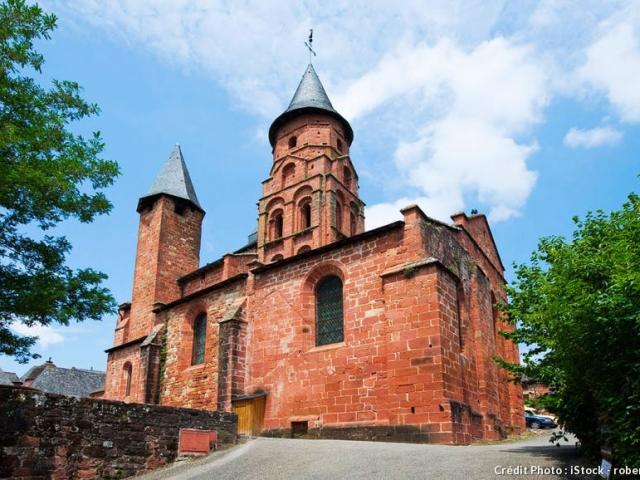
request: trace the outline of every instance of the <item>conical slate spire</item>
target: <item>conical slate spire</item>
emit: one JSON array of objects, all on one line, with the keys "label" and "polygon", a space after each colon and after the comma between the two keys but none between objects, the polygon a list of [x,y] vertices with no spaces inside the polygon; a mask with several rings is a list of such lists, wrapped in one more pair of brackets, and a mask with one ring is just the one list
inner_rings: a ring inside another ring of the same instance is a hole
[{"label": "conical slate spire", "polygon": [[334,108],[312,64],[309,64],[306,69],[291,101],[287,109],[278,117],[273,122],[269,130],[269,139],[273,147],[277,131],[283,124],[292,119],[298,115],[306,113],[319,112],[325,113],[341,121],[345,127],[345,133],[347,141],[351,143],[353,139],[353,131],[347,120],[342,117]]},{"label": "conical slate spire", "polygon": [[172,196],[190,201],[196,206],[201,209],[185,162],[182,154],[180,146],[176,144],[171,153],[155,180],[150,190],[142,199],[161,194],[167,194]]},{"label": "conical slate spire", "polygon": [[301,108],[312,107],[330,111],[337,113],[333,107],[317,74],[311,64],[309,64],[299,84],[286,112]]}]

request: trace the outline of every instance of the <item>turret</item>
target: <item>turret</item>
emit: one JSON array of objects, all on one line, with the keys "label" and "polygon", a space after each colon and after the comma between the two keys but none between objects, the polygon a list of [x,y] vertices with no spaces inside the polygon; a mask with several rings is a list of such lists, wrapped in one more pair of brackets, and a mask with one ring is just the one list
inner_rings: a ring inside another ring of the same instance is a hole
[{"label": "turret", "polygon": [[131,308],[128,320],[127,337],[131,340],[148,334],[154,325],[155,319],[153,312],[154,305],[158,303],[168,303],[180,297],[180,290],[176,279],[198,268],[201,239],[201,229],[204,212],[199,203],[180,148],[176,145],[148,193],[139,200],[137,209],[140,217]]},{"label": "turret", "polygon": [[358,196],[358,178],[348,153],[353,139],[353,131],[348,121],[334,109],[312,65],[309,64],[287,109],[275,119],[269,130],[269,139],[272,146],[273,160],[269,178],[263,182],[263,195],[259,202],[258,249],[259,260],[263,262],[274,261],[328,244],[364,231],[364,204]]}]

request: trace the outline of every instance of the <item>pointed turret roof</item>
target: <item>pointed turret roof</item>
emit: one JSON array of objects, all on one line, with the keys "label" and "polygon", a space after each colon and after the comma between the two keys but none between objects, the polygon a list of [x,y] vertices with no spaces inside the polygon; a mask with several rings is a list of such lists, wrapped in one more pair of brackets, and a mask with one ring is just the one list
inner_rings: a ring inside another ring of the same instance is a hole
[{"label": "pointed turret roof", "polygon": [[160,171],[148,193],[140,199],[141,201],[161,194],[165,194],[189,201],[197,207],[202,210],[196,195],[180,146],[176,144],[167,160]]},{"label": "pointed turret roof", "polygon": [[301,114],[307,113],[318,112],[326,113],[342,122],[345,128],[345,134],[350,145],[353,139],[353,132],[351,127],[347,121],[334,109],[318,76],[312,64],[309,64],[305,71],[293,97],[288,107],[280,116],[275,119],[270,128],[269,133],[269,139],[273,147],[277,131],[284,123]]}]

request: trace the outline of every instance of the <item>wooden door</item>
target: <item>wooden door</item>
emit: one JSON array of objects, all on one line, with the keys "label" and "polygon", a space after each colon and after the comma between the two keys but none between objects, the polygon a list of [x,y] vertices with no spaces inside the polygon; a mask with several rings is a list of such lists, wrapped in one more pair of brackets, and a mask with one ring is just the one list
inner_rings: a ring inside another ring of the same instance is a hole
[{"label": "wooden door", "polygon": [[254,398],[244,399],[234,401],[232,405],[233,411],[238,417],[238,433],[245,435],[255,436],[259,435],[262,429],[262,422],[264,415],[265,397],[263,396]]}]

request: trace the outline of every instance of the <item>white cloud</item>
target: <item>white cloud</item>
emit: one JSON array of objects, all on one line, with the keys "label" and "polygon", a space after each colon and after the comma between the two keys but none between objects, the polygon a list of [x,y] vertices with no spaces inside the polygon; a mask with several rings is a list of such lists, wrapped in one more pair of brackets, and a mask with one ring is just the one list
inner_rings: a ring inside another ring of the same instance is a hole
[{"label": "white cloud", "polygon": [[604,23],[602,35],[586,49],[586,62],[578,70],[578,77],[591,86],[603,91],[620,116],[622,120],[629,122],[640,122],[640,88],[638,88],[638,75],[640,71],[640,22],[637,13],[635,25],[632,17],[626,21],[618,22],[614,20]]},{"label": "white cloud", "polygon": [[[518,134],[527,132],[540,120],[542,111],[548,100],[546,89],[548,79],[542,66],[530,48],[514,45],[501,37],[481,44],[468,53],[445,40],[431,47],[425,45],[403,50],[395,56],[388,55],[371,71],[355,82],[336,102],[354,117],[364,115],[395,100],[400,107],[395,109],[398,116],[413,116],[420,127],[411,140],[400,140],[394,154],[395,168],[405,177],[405,182],[419,193],[417,202],[430,215],[447,221],[449,214],[465,208],[465,197],[489,206],[491,220],[498,221],[515,216],[528,197],[538,176],[527,168],[526,159],[538,149],[535,141],[523,142],[515,140]],[[377,216],[398,206],[398,201],[373,206],[368,211]],[[413,105],[433,106],[433,112],[422,112],[402,102],[408,97]],[[410,70],[410,65],[428,65],[428,68]],[[411,74],[397,75],[408,70]]]},{"label": "white cloud", "polygon": [[612,145],[617,143],[623,138],[623,132],[610,127],[600,127],[592,129],[584,130],[575,128],[571,128],[564,137],[564,144],[573,148],[592,148],[605,145]]},{"label": "white cloud", "polygon": [[50,326],[36,325],[32,326],[28,326],[21,322],[16,322],[10,327],[20,335],[38,337],[37,344],[43,348],[47,348],[51,344],[59,343],[64,341],[64,337]]},{"label": "white cloud", "polygon": [[[371,206],[368,210],[372,226],[407,199],[418,201],[428,214],[442,219],[467,206],[489,210],[492,221],[504,220],[518,215],[535,185],[537,174],[526,164],[539,147],[534,133],[553,95],[603,91],[624,121],[640,121],[640,91],[632,80],[640,69],[640,52],[637,41],[638,15],[632,1],[545,0],[530,4],[491,1],[459,0],[405,1],[400,8],[382,0],[356,0],[346,3],[329,1],[319,4],[285,0],[279,2],[202,0],[44,0],[52,10],[60,13],[64,22],[101,29],[134,48],[145,48],[181,69],[205,71],[229,92],[237,105],[260,116],[260,130],[283,109],[292,94],[307,59],[302,43],[312,25],[319,54],[314,63],[337,108],[356,125],[373,123],[373,130],[357,134],[360,141],[385,137],[389,163],[377,166],[400,180],[403,198]],[[356,165],[367,160],[355,158]]]}]

